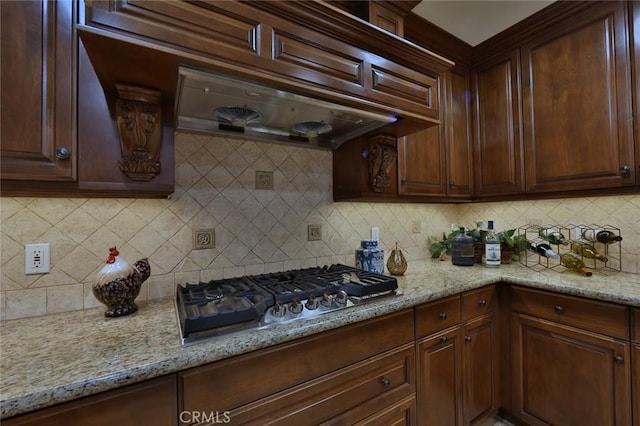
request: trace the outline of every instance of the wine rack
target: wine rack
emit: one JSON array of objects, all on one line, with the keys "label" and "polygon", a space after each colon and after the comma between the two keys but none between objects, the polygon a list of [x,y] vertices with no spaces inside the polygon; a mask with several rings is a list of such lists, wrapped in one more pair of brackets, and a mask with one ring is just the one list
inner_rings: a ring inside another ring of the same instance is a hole
[{"label": "wine rack", "polygon": [[[619,236],[621,235],[620,229],[611,225],[581,224],[574,224],[560,225],[554,224],[544,225],[530,224],[518,228],[517,241],[540,241],[539,230],[546,228],[556,230],[563,234],[568,244],[554,244],[548,241],[544,241],[560,256],[566,253],[571,253],[581,259],[587,268],[595,274],[610,275],[622,271],[622,251],[620,240],[610,244],[588,241],[600,253],[606,257],[606,261],[599,260],[587,257],[572,251],[571,246],[573,241],[584,242],[582,235],[584,231],[607,230]],[[519,249],[519,262],[525,266],[536,271],[540,271],[550,269],[560,273],[571,271],[560,263],[560,259],[554,259],[543,256],[527,248],[525,243],[520,243],[525,246]]]}]

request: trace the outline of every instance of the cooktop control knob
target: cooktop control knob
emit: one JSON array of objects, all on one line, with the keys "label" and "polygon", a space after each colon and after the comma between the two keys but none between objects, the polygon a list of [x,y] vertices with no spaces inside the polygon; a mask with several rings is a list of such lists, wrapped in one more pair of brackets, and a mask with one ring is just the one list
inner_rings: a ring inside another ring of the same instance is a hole
[{"label": "cooktop control knob", "polygon": [[272,309],[271,310],[272,315],[275,317],[282,317],[286,314],[286,310],[281,301],[276,301],[276,302]]},{"label": "cooktop control knob", "polygon": [[307,300],[305,304],[305,307],[309,310],[313,310],[317,309],[319,305],[319,301],[312,295],[310,295]]},{"label": "cooktop control knob", "polygon": [[289,306],[289,309],[291,313],[296,315],[301,313],[303,309],[303,306],[300,300],[296,297],[297,298],[294,298]]},{"label": "cooktop control knob", "polygon": [[337,305],[343,306],[346,305],[348,297],[347,293],[343,290],[339,290],[334,299]]},{"label": "cooktop control knob", "polygon": [[334,301],[334,297],[331,295],[325,292],[321,301],[321,305],[328,308],[332,307]]}]

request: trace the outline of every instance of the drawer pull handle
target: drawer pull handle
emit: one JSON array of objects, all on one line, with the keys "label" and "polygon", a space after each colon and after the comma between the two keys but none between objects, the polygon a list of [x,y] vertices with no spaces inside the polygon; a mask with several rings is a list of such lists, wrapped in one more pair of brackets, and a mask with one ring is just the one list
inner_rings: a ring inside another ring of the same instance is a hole
[{"label": "drawer pull handle", "polygon": [[442,343],[446,343],[448,340],[447,336],[441,336],[440,338],[440,342]]},{"label": "drawer pull handle", "polygon": [[623,364],[624,362],[624,358],[620,355],[616,355],[614,358],[615,363],[618,364]]},{"label": "drawer pull handle", "polygon": [[442,320],[446,320],[447,318],[447,313],[445,312],[443,312],[439,314],[440,319]]},{"label": "drawer pull handle", "polygon": [[472,341],[472,337],[468,335],[464,337],[465,342],[470,343]]},{"label": "drawer pull handle", "polygon": [[481,299],[479,302],[480,307],[481,306],[485,306],[487,303],[485,299]]},{"label": "drawer pull handle", "polygon": [[388,378],[384,377],[382,377],[381,382],[384,388],[388,388],[390,386],[391,382]]},{"label": "drawer pull handle", "polygon": [[561,305],[557,305],[554,307],[555,311],[559,314],[562,314],[564,311],[564,307]]}]

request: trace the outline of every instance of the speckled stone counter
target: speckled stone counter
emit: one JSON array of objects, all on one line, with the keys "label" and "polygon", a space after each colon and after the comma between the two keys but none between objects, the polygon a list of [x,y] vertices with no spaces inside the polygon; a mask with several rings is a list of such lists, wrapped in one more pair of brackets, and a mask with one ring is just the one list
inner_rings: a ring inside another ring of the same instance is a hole
[{"label": "speckled stone counter", "polygon": [[265,330],[243,331],[186,347],[181,347],[173,299],[140,303],[140,310],[133,316],[107,319],[103,316],[104,308],[0,322],[0,395],[1,419],[55,404],[222,359],[414,306],[432,300],[501,281],[640,307],[640,275],[621,273],[605,276],[596,274],[588,278],[571,272],[561,273],[550,271],[536,272],[519,264],[504,265],[496,269],[452,266],[449,262],[427,261],[410,264],[407,273],[398,279],[402,295]]}]

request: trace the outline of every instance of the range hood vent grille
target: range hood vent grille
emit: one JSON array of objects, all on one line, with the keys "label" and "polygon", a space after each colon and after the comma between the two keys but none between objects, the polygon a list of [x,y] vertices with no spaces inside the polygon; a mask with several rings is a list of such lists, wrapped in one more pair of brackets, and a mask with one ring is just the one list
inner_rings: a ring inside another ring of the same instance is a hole
[{"label": "range hood vent grille", "polygon": [[281,90],[255,83],[212,72],[193,69],[182,66],[179,70],[179,77],[176,101],[176,129],[186,131],[253,140],[328,149],[336,149],[343,143],[380,128],[397,120],[396,115],[373,112],[350,107]]}]

